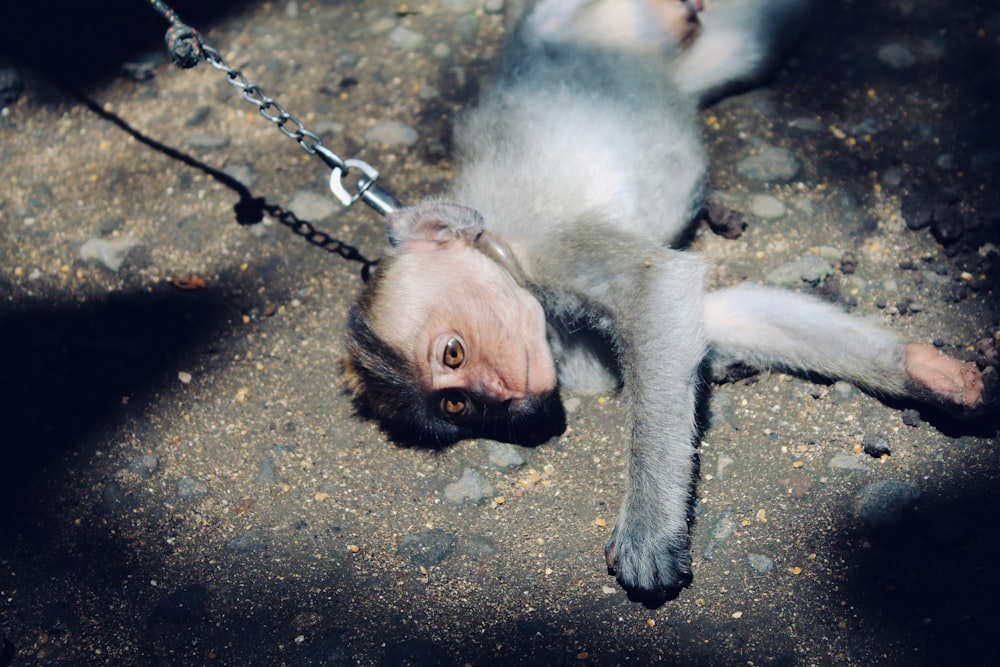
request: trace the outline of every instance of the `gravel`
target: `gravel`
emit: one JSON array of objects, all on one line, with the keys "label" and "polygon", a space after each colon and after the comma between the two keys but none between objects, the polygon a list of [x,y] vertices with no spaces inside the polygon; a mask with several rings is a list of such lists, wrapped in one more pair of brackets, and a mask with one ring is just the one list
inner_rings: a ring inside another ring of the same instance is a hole
[{"label": "gravel", "polygon": [[[440,451],[399,448],[355,412],[343,387],[341,330],[359,281],[360,263],[316,249],[274,219],[241,226],[233,207],[245,196],[278,204],[374,259],[382,252],[383,221],[363,207],[339,208],[328,192],[329,170],[276,130],[212,67],[182,71],[162,62],[162,34],[146,5],[114,1],[39,21],[26,3],[0,3],[0,29],[21,85],[0,104],[0,347],[5,350],[0,478],[0,667],[35,665],[752,664],[756,665],[993,664],[1000,661],[995,635],[998,584],[987,566],[1000,558],[995,519],[1000,466],[996,420],[964,423],[906,401],[886,402],[844,383],[767,372],[727,375],[722,386],[706,386],[691,530],[694,582],[674,600],[654,610],[630,601],[606,570],[603,553],[623,498],[628,431],[620,396],[571,396],[568,432],[534,448],[468,441]],[[729,239],[699,227],[690,247],[706,258],[710,289],[788,269],[788,284],[959,356],[985,359],[997,334],[998,138],[994,98],[998,14],[991,6],[924,3],[819,3],[813,28],[771,80],[701,112],[712,187],[736,214]],[[499,0],[456,5],[300,0],[278,3],[206,3],[185,19],[342,157],[360,157],[378,167],[383,185],[407,203],[441,192],[455,173],[450,129],[455,113],[481,89],[504,29]],[[241,194],[199,167],[222,169],[250,189]],[[872,458],[860,444],[885,438],[892,455]],[[55,83],[68,78],[94,102],[90,107]],[[409,33],[427,39],[400,47],[389,36]],[[156,150],[138,136],[158,141],[185,159]]]}]

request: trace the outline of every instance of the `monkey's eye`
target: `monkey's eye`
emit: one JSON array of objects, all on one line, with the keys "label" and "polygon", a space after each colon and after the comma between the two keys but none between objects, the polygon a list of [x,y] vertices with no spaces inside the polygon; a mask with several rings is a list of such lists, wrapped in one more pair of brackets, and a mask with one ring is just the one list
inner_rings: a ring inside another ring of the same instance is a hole
[{"label": "monkey's eye", "polygon": [[461,366],[465,359],[465,351],[461,342],[456,338],[450,338],[446,343],[442,360],[445,366],[455,369]]},{"label": "monkey's eye", "polygon": [[451,418],[461,417],[469,412],[469,403],[467,397],[462,392],[453,390],[445,393],[441,400],[441,409],[445,416]]}]

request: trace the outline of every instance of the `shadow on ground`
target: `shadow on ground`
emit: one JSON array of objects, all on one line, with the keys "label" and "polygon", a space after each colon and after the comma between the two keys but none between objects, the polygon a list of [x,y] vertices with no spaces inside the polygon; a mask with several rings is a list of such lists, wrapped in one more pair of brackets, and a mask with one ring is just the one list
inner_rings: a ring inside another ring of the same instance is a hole
[{"label": "shadow on ground", "polygon": [[0,313],[0,349],[5,350],[4,382],[0,384],[0,407],[5,433],[2,455],[5,461],[0,478],[0,502],[9,507],[32,490],[51,462],[78,448],[92,428],[113,428],[120,421],[110,417],[128,410],[130,401],[139,406],[146,404],[168,378],[176,381],[176,364],[195,353],[213,355],[212,345],[231,318],[238,316],[240,302],[232,295],[213,290],[185,291],[164,285],[152,292],[112,293],[103,299],[84,301],[28,301]]},{"label": "shadow on ground", "polygon": [[[69,82],[81,87],[99,83],[120,74],[123,63],[137,61],[166,62],[163,36],[169,24],[144,0],[102,0],[98,2],[66,2],[62,0],[39,0],[35,2],[11,1],[0,6],[0,59],[7,59],[25,66],[54,81]],[[188,24],[200,30],[206,30],[212,25],[255,4],[258,0],[224,0],[200,3],[196,0],[176,0],[169,3]]]},{"label": "shadow on ground", "polygon": [[972,664],[994,664],[1000,657],[1000,649],[994,633],[1000,619],[1000,582],[992,571],[1000,558],[1000,536],[993,526],[1000,495],[995,488],[948,488],[949,498],[939,498],[931,494],[921,497],[918,506],[898,525],[864,529],[852,522],[840,533],[840,548],[850,569],[845,592],[855,612],[856,622],[847,621],[848,630],[902,645],[913,650],[913,664],[932,665],[967,660]]}]

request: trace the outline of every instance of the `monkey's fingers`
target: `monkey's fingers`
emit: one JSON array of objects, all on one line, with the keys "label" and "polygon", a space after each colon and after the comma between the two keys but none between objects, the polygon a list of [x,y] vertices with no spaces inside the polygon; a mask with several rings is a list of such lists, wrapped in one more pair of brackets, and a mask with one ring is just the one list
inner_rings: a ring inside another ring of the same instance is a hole
[{"label": "monkey's fingers", "polygon": [[682,539],[665,535],[656,541],[654,549],[629,548],[624,551],[625,557],[620,558],[615,534],[605,548],[605,559],[609,575],[614,576],[626,592],[629,599],[634,602],[639,602],[650,608],[655,608],[677,597],[683,589],[689,585],[693,578],[690,565],[690,555],[686,533]]}]

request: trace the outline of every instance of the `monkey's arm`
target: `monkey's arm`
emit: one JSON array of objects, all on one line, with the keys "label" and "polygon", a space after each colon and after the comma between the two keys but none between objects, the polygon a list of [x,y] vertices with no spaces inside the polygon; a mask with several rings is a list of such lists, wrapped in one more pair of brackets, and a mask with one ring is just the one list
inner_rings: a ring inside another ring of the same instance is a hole
[{"label": "monkey's arm", "polygon": [[619,358],[625,400],[630,418],[631,440],[626,460],[626,489],[620,513],[606,550],[607,565],[630,594],[646,601],[661,602],[676,595],[691,579],[688,527],[691,493],[694,480],[695,400],[707,343],[702,324],[704,263],[695,255],[642,244],[612,230],[577,228],[574,235],[543,258],[553,271],[565,266],[559,275],[571,284],[565,286],[607,312],[613,331],[608,332]]},{"label": "monkey's arm", "polygon": [[706,294],[704,305],[706,331],[714,355],[748,362],[758,367],[817,373],[830,378],[843,379],[882,395],[920,398],[959,413],[971,413],[990,407],[996,371],[984,374],[972,363],[965,363],[942,354],[930,346],[903,343],[896,335],[859,317],[848,315],[836,307],[806,296],[779,289],[745,284]]},{"label": "monkey's arm", "polygon": [[668,251],[669,257],[648,267],[633,287],[632,298],[624,301],[629,312],[617,317],[622,344],[623,391],[632,417],[632,440],[626,464],[626,478],[629,482],[615,528],[606,549],[606,562],[629,593],[654,604],[673,597],[692,580],[688,525],[694,472],[695,408],[700,366],[707,349],[701,320],[703,267],[699,258]]}]

